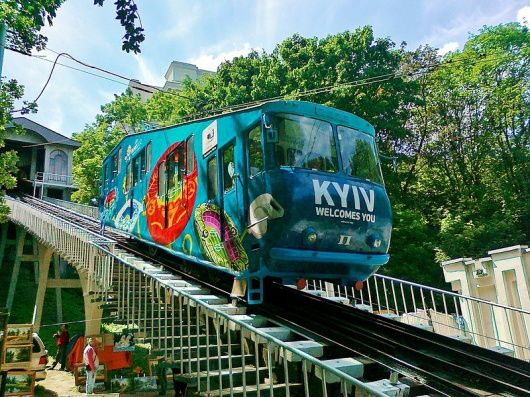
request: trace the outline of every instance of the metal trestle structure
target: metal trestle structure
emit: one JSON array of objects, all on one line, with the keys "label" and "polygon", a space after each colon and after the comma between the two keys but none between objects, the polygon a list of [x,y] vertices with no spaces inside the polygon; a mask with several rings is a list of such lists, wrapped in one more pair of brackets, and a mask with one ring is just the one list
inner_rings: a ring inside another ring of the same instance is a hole
[{"label": "metal trestle structure", "polygon": [[[351,357],[329,359],[324,354],[324,345],[259,315],[248,315],[245,307],[228,302],[227,297],[215,294],[194,282],[187,281],[159,266],[118,247],[116,242],[68,221],[15,199],[6,198],[11,211],[10,220],[19,225],[70,262],[79,272],[83,287],[87,320],[92,320],[91,315],[102,316],[102,310],[111,312],[139,338],[151,344],[152,354],[167,361],[169,367],[173,367],[189,390],[204,396],[312,396],[372,396],[403,395],[409,387],[396,381],[392,384],[386,380],[370,382],[363,378],[363,363]],[[87,307],[94,309],[87,313]]]}]

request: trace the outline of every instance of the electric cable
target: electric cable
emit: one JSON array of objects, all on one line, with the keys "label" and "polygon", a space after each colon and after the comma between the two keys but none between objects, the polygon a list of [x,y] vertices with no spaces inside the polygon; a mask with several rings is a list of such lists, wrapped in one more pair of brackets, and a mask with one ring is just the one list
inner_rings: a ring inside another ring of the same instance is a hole
[{"label": "electric cable", "polygon": [[[300,98],[305,96],[322,94],[341,88],[355,87],[384,82],[400,77],[424,75],[437,68],[449,66],[467,61],[469,59],[463,58],[456,61],[450,59],[444,63],[438,62],[430,64],[419,65],[420,70],[412,72],[398,71],[343,83],[321,87],[296,93],[285,94],[253,101],[211,109],[205,111],[193,113],[183,118],[184,121],[216,114],[228,110],[235,111],[258,105],[270,101],[288,98]],[[136,79],[132,79],[109,70],[80,61],[68,53],[64,52],[60,53],[51,49],[47,49],[52,52],[58,54],[46,83],[38,97],[40,98],[50,79],[58,59],[60,56],[64,56],[88,68],[94,69],[128,81],[132,81],[139,85],[154,89],[164,94],[168,94],[190,100],[193,98],[171,91],[166,91],[158,87],[151,85],[142,83]],[[499,57],[487,57],[483,55],[478,60],[472,59],[474,65],[483,62],[499,59]],[[9,47],[4,47],[10,50],[29,56],[44,59],[34,55],[25,53]],[[140,87],[133,87],[140,90],[151,93],[152,91],[145,90]],[[12,112],[18,112],[23,109],[20,109]],[[103,76],[95,75],[104,78]]]}]

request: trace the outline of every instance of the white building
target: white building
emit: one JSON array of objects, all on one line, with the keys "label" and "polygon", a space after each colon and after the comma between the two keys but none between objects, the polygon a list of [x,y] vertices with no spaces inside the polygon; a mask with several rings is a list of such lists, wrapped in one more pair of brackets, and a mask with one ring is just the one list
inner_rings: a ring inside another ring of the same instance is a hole
[{"label": "white building", "polygon": [[143,103],[152,96],[157,91],[177,90],[177,91],[181,90],[183,81],[188,77],[193,81],[195,81],[203,76],[210,74],[214,74],[215,72],[200,69],[195,65],[188,63],[177,61],[172,61],[165,74],[166,81],[163,87],[157,87],[143,84],[136,80],[131,80],[129,83],[129,87],[134,95],[139,94]]},{"label": "white building", "polygon": [[65,200],[69,200],[71,192],[76,189],[72,179],[72,165],[73,153],[81,144],[50,129],[24,117],[17,117],[11,122],[24,128],[24,134],[16,134],[11,125],[8,126],[5,136],[5,147],[1,150],[15,150],[18,155],[18,171],[17,176],[18,188],[28,193],[34,193],[40,197],[45,196]]},{"label": "white building", "polygon": [[[475,342],[481,346],[488,347],[503,353],[530,360],[530,248],[524,244],[490,251],[487,257],[477,259],[467,258],[460,258],[448,261],[442,263],[445,280],[451,284],[452,290],[462,295],[473,297],[479,299],[472,304],[462,305],[462,314],[475,337]],[[491,302],[496,305],[488,305],[487,302]]]}]

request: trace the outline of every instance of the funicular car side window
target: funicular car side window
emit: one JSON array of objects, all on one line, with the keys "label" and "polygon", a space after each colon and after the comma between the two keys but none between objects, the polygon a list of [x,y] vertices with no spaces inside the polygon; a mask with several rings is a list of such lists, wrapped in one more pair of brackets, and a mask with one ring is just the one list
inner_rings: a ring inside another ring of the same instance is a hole
[{"label": "funicular car side window", "polygon": [[250,169],[249,172],[250,176],[253,176],[262,171],[263,171],[263,155],[261,141],[261,127],[259,124],[251,130],[249,134],[248,143],[248,151],[249,165]]},{"label": "funicular car side window", "polygon": [[189,175],[193,172],[195,164],[194,163],[194,135],[193,135],[188,138],[188,139],[186,143],[186,174]]},{"label": "funicular car side window", "polygon": [[223,149],[222,155],[223,171],[223,188],[225,192],[231,190],[234,186],[234,182],[232,177],[235,171],[234,154],[234,150],[235,146],[233,142],[232,144]]},{"label": "funicular car side window", "polygon": [[142,151],[136,156],[135,156],[132,162],[132,186],[136,185],[141,179],[141,175],[140,171],[141,163],[143,162],[142,157],[143,159],[143,151]]},{"label": "funicular car side window", "polygon": [[127,166],[126,172],[125,183],[125,190],[128,192],[130,189],[132,185],[132,170],[133,166],[131,161]]},{"label": "funicular car side window", "polygon": [[216,197],[218,192],[218,187],[217,164],[217,156],[212,156],[207,163],[208,185],[208,199],[210,200]]},{"label": "funicular car side window", "polygon": [[114,154],[112,158],[112,179],[113,179],[118,175],[119,171],[118,166],[119,168],[119,152],[115,154]]},{"label": "funicular car side window", "polygon": [[146,147],[145,150],[145,159],[144,164],[145,162],[144,174],[150,171],[151,165],[152,150],[152,146],[151,142],[149,142]]},{"label": "funicular car side window", "polygon": [[166,163],[167,162],[163,161],[159,164],[158,171],[158,196],[161,197],[165,196],[166,192]]}]

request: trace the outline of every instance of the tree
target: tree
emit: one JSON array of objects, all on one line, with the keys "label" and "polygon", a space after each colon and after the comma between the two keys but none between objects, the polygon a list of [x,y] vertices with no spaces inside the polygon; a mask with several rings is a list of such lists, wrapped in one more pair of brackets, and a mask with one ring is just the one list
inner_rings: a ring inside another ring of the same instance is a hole
[{"label": "tree", "polygon": [[[528,240],[530,219],[529,196],[529,130],[530,108],[529,104],[530,36],[528,29],[517,23],[482,28],[478,35],[472,35],[462,50],[446,56],[439,67],[431,72],[426,83],[427,93],[423,110],[414,113],[414,129],[426,137],[423,151],[417,162],[415,182],[408,185],[414,201],[424,203],[422,211],[438,228],[437,251],[438,261],[463,256],[484,255],[487,250]],[[422,124],[422,116],[428,122]]]},{"label": "tree", "polygon": [[86,127],[82,132],[73,134],[73,138],[82,144],[74,153],[73,164],[73,177],[79,189],[72,194],[72,199],[79,202],[87,203],[93,198],[99,197],[99,183],[101,176],[101,171],[104,158],[121,139],[125,134],[139,132],[142,123],[146,118],[146,111],[138,96],[134,96],[129,88],[124,94],[117,96],[114,101],[101,107],[102,113],[96,117],[96,121],[91,125]]},{"label": "tree", "polygon": [[[17,156],[15,151],[4,151],[0,153],[0,223],[7,221],[9,210],[4,201],[4,195],[5,189],[13,189],[16,185],[16,179],[14,175],[17,169],[16,165],[17,161]],[[13,108],[14,101],[21,98],[23,94],[23,88],[19,85],[13,79],[5,83],[0,83],[0,149],[4,148],[4,136],[6,129],[6,125],[10,122],[11,118],[9,110]]]},{"label": "tree", "polygon": [[[47,38],[39,33],[41,28],[47,23],[51,26],[56,15],[58,9],[64,2],[64,0],[33,0],[30,2],[22,2],[8,1],[0,3],[0,21],[3,21],[8,28],[7,41],[8,47],[23,53],[31,53],[32,49],[40,50],[44,49],[47,42]],[[124,28],[125,32],[123,39],[122,49],[128,52],[132,51],[136,53],[140,52],[140,43],[145,39],[143,27],[137,25],[139,21],[137,6],[135,5],[134,0],[115,0],[116,12],[116,17]],[[104,0],[94,0],[95,5],[103,6]]]},{"label": "tree", "polygon": [[[38,32],[47,23],[51,25],[58,9],[65,0],[34,0],[25,2],[11,1],[0,2],[0,30],[7,26],[7,48],[27,54],[31,53],[33,49],[42,50],[46,47],[47,38]],[[136,5],[133,0],[117,0],[115,3],[117,18],[125,30],[122,49],[126,51],[140,52],[140,43],[145,39],[142,26],[137,26],[139,19]],[[10,124],[14,101],[23,98],[23,87],[19,85],[13,80],[6,82],[0,77],[0,149],[5,146],[3,142],[6,126]],[[15,176],[17,156],[14,151],[0,153],[0,223],[7,221],[8,208],[5,204],[3,191],[15,187],[16,181]],[[24,102],[22,113],[35,112],[37,108],[35,103]],[[94,4],[102,6],[105,0],[94,0]]]}]

